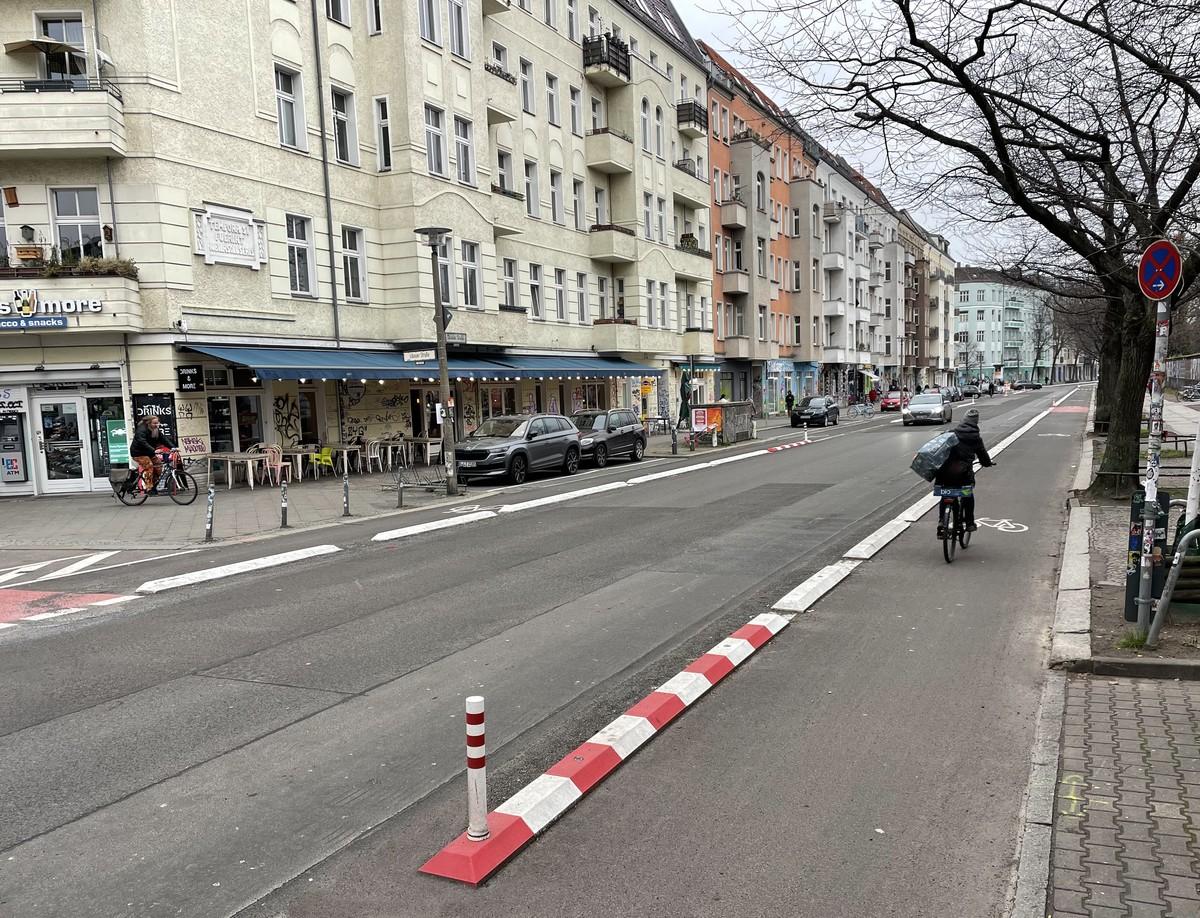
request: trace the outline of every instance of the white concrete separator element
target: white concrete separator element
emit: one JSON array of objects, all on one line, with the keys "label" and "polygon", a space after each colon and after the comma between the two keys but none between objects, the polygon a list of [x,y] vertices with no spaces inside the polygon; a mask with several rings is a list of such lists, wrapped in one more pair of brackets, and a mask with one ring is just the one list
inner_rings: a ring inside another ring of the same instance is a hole
[{"label": "white concrete separator element", "polygon": [[177,588],[220,579],[257,570],[275,567],[341,551],[339,547],[332,545],[320,545],[307,548],[248,560],[218,567],[160,579],[148,581],[137,588],[136,592],[140,594],[162,592]]},{"label": "white concrete separator element", "polygon": [[763,455],[765,455],[770,451],[767,449],[760,449],[737,455],[724,457],[713,460],[708,463],[709,467],[713,467]]},{"label": "white concrete separator element", "polygon": [[515,816],[523,820],[532,832],[536,835],[552,822],[583,794],[570,778],[543,774],[496,808],[496,812]]},{"label": "white concrete separator element", "polygon": [[890,521],[847,551],[844,556],[848,559],[867,560],[871,558],[885,546],[912,525],[909,521],[898,518]]},{"label": "white concrete separator element", "polygon": [[674,694],[686,705],[690,705],[712,687],[712,683],[701,673],[688,672],[684,671],[677,674],[654,691],[663,693]]},{"label": "white concrete separator element", "polygon": [[378,533],[372,537],[372,541],[378,542],[398,539],[427,532],[436,531],[455,527],[494,517],[498,515],[495,511],[485,510],[444,519],[418,524]]},{"label": "white concrete separator element", "polygon": [[629,756],[655,733],[655,729],[647,718],[623,713],[607,725],[588,740],[588,742],[611,746],[623,760]]},{"label": "white concrete separator element", "polygon": [[918,500],[897,517],[896,520],[911,523],[917,522],[921,517],[939,503],[939,499],[936,495],[930,494]]},{"label": "white concrete separator element", "polygon": [[754,653],[755,648],[749,641],[739,638],[730,637],[725,639],[711,649],[708,653],[714,655],[727,657],[735,667]]},{"label": "white concrete separator element", "polygon": [[551,505],[628,487],[626,482],[620,481],[544,497],[518,503],[505,505],[498,508],[498,512],[502,514]]},{"label": "white concrete separator element", "polygon": [[765,627],[770,631],[773,636],[777,634],[791,623],[793,616],[786,616],[768,612],[758,615],[747,623],[748,625]]},{"label": "white concrete separator element", "polygon": [[843,559],[818,571],[775,603],[774,608],[797,612],[805,612],[851,573],[861,562],[857,560]]}]

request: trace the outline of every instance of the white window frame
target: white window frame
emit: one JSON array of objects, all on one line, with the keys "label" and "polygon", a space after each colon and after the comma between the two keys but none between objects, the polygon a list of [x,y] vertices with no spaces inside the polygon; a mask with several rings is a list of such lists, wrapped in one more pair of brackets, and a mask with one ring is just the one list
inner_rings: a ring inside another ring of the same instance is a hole
[{"label": "white window frame", "polygon": [[654,116],[654,131],[655,155],[660,158],[663,156],[664,145],[663,140],[664,136],[663,125],[663,111],[661,106],[656,106]]},{"label": "white window frame", "polygon": [[533,63],[523,58],[519,58],[519,80],[523,112],[536,116],[536,98],[533,88],[534,72]]},{"label": "white window frame", "polygon": [[573,216],[574,228],[578,231],[586,231],[586,207],[585,203],[586,187],[585,181],[577,178],[573,180]]},{"label": "white window frame", "polygon": [[383,33],[381,7],[382,0],[366,0],[368,15],[368,35],[378,35]]},{"label": "white window frame", "polygon": [[582,92],[580,88],[570,85],[569,90],[570,122],[571,132],[577,136],[583,136],[582,127]]},{"label": "white window frame", "polygon": [[649,100],[644,96],[641,101],[641,111],[640,115],[641,133],[641,144],[643,152],[647,153],[651,152],[651,138]]},{"label": "white window frame", "polygon": [[[334,144],[335,159],[341,164],[359,166],[359,150],[356,119],[356,98],[352,91],[336,85],[330,88],[331,119]],[[346,144],[345,157],[339,150],[339,126],[344,127]],[[341,112],[337,107],[337,101],[339,97],[343,100],[345,108]]]},{"label": "white window frame", "polygon": [[454,251],[448,240],[437,247],[437,256],[439,275],[439,283],[443,306],[452,308],[456,305],[457,297],[457,286],[455,278]]},{"label": "white window frame", "polygon": [[609,279],[601,274],[597,279],[598,302],[599,318],[604,319],[609,319]]},{"label": "white window frame", "polygon": [[470,15],[463,0],[447,0],[447,7],[449,34],[449,47],[452,54],[465,60],[470,60]]},{"label": "white window frame", "polygon": [[502,262],[502,282],[503,296],[502,305],[515,308],[519,306],[519,296],[518,283],[519,267],[517,259],[511,258],[504,258]]},{"label": "white window frame", "polygon": [[577,6],[578,0],[566,0],[567,16],[567,34],[570,41],[578,43],[580,39],[579,28],[578,11]]},{"label": "white window frame", "polygon": [[[368,302],[368,297],[365,242],[365,235],[362,228],[343,224],[341,237],[342,255],[342,270],[343,290],[348,301],[359,302]],[[352,249],[347,240],[347,234],[355,234],[357,244]],[[356,282],[358,287],[357,293],[353,292],[352,284]]]},{"label": "white window frame", "polygon": [[524,174],[526,206],[527,215],[536,219],[540,219],[540,192],[539,185],[538,164],[536,160],[525,159],[524,164]]},{"label": "white window frame", "polygon": [[[315,250],[314,225],[311,217],[299,214],[285,213],[285,236],[288,255],[289,279],[289,290],[293,296],[316,297]],[[300,252],[304,252],[305,270],[304,286],[292,284],[293,268],[299,258],[294,259]],[[304,227],[306,238],[302,239],[292,234],[293,221],[298,221],[299,225]]]},{"label": "white window frame", "polygon": [[561,115],[559,101],[559,89],[560,83],[558,77],[550,72],[546,72],[547,119],[551,125],[561,126]]},{"label": "white window frame", "polygon": [[[447,177],[447,154],[445,130],[445,111],[430,104],[424,104],[424,113],[426,148],[426,159],[427,169],[430,174],[442,177]],[[430,115],[436,115],[437,126],[431,124]],[[438,168],[434,168],[435,164],[435,149]]]},{"label": "white window frame", "polygon": [[497,185],[503,190],[512,192],[516,191],[513,179],[513,158],[510,151],[502,149],[497,149],[497,167],[496,171]]},{"label": "white window frame", "polygon": [[482,309],[480,265],[480,247],[479,243],[463,240],[460,244],[460,260],[462,287],[462,303],[465,308]]},{"label": "white window frame", "polygon": [[[351,26],[350,13],[350,0],[326,0],[326,8],[327,18],[332,21],[347,27]],[[337,13],[335,16],[335,9]]]},{"label": "white window frame", "polygon": [[646,311],[647,325],[651,327],[655,326],[655,300],[656,282],[651,279],[646,279]]},{"label": "white window frame", "polygon": [[392,157],[390,123],[390,101],[388,96],[381,96],[373,98],[373,109],[375,120],[377,159],[377,172],[389,172],[392,168]]},{"label": "white window frame", "polygon": [[563,322],[567,321],[567,310],[566,295],[567,273],[565,269],[555,268],[551,287],[554,298],[555,314],[556,320]]},{"label": "white window frame", "polygon": [[540,320],[544,318],[545,303],[542,266],[531,262],[528,266],[530,294],[530,317]]},{"label": "white window frame", "polygon": [[645,238],[649,240],[653,240],[652,224],[653,196],[649,193],[644,191],[643,196],[643,230]]},{"label": "white window frame", "polygon": [[564,193],[563,188],[563,174],[558,170],[550,169],[550,190],[551,218],[554,223],[562,225],[565,221]]},{"label": "white window frame", "polygon": [[417,0],[419,13],[419,33],[421,38],[441,47],[440,28],[440,7],[436,0]]},{"label": "white window frame", "polygon": [[[303,89],[302,75],[300,71],[275,62],[274,66],[276,97],[276,110],[278,126],[278,137],[281,148],[307,152],[307,134],[304,116]],[[290,103],[292,131],[294,135],[295,144],[286,143],[283,135],[284,117],[283,107],[285,103]],[[284,74],[292,79],[292,90],[290,95],[279,88],[278,74]]]},{"label": "white window frame", "polygon": [[[64,260],[61,243],[61,228],[67,226],[78,228],[80,241],[80,258],[87,257],[83,252],[83,227],[95,227],[96,235],[100,238],[101,254],[104,255],[103,230],[103,222],[100,217],[101,201],[98,186],[80,186],[52,186],[48,189],[49,193],[54,248],[59,258]],[[75,192],[77,201],[79,191],[88,191],[96,196],[96,214],[88,214],[60,215],[57,210],[57,192]]]},{"label": "white window frame", "polygon": [[557,11],[556,0],[544,0],[543,16],[545,24],[553,28],[557,28]]},{"label": "white window frame", "polygon": [[[473,124],[469,119],[456,115],[454,119],[454,133],[456,164],[456,178],[462,184],[474,187],[476,183],[476,175],[473,146]],[[465,127],[465,136],[460,131]]]},{"label": "white window frame", "polygon": [[666,240],[665,215],[665,199],[661,197],[656,199],[656,218],[657,242],[665,244]]},{"label": "white window frame", "polygon": [[659,282],[659,302],[660,320],[659,325],[663,328],[669,328],[668,317],[668,301],[669,295],[667,282]]},{"label": "white window frame", "polygon": [[582,324],[590,324],[589,296],[588,281],[588,275],[583,272],[576,272],[576,308],[578,321]]}]

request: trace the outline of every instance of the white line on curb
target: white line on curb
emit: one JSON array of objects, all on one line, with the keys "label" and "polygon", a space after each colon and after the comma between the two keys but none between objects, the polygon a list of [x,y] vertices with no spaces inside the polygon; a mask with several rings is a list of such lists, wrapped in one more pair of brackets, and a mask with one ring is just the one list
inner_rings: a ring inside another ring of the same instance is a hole
[{"label": "white line on curb", "polygon": [[485,510],[450,518],[437,520],[392,530],[381,532],[372,537],[372,541],[387,541],[402,538],[427,532],[451,528],[494,517],[498,515],[496,511]]},{"label": "white line on curb", "polygon": [[861,562],[857,560],[843,559],[818,571],[779,600],[773,608],[796,612],[805,612],[822,597],[848,576]]},{"label": "white line on curb", "polygon": [[279,566],[313,557],[339,552],[341,549],[333,545],[320,545],[308,548],[262,557],[171,577],[148,581],[137,588],[136,593],[157,593],[176,588],[219,579],[251,571]]}]

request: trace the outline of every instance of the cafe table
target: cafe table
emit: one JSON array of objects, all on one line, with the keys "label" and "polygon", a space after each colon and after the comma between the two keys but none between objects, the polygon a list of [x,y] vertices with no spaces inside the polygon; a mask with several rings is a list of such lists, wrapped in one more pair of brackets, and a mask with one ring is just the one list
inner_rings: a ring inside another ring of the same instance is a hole
[{"label": "cafe table", "polygon": [[342,463],[343,473],[348,475],[348,467],[349,455],[352,453],[356,454],[359,475],[363,474],[363,448],[359,444],[345,443],[330,443],[325,445],[336,453],[340,453]]},{"label": "cafe table", "polygon": [[245,463],[246,478],[252,490],[254,486],[254,477],[255,465],[263,463],[267,458],[266,454],[259,452],[215,452],[205,454],[209,479],[211,481],[213,462],[224,463],[226,467],[227,490],[232,488],[234,470],[238,463]]},{"label": "cafe table", "polygon": [[303,477],[303,461],[305,457],[317,455],[318,449],[314,447],[307,447],[299,446],[297,447],[285,448],[281,450],[282,457],[291,461],[294,473],[292,477],[293,481],[301,481]]}]

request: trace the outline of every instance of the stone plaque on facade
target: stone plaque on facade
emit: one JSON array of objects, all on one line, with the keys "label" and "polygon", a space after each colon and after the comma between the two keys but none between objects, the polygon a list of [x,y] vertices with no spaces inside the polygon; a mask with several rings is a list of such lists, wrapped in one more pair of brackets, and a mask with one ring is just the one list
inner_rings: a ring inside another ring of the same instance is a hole
[{"label": "stone plaque on facade", "polygon": [[255,219],[252,212],[238,208],[206,203],[204,209],[193,210],[194,246],[195,253],[204,256],[206,264],[231,264],[258,270],[260,265],[267,263],[266,229],[263,221]]}]

